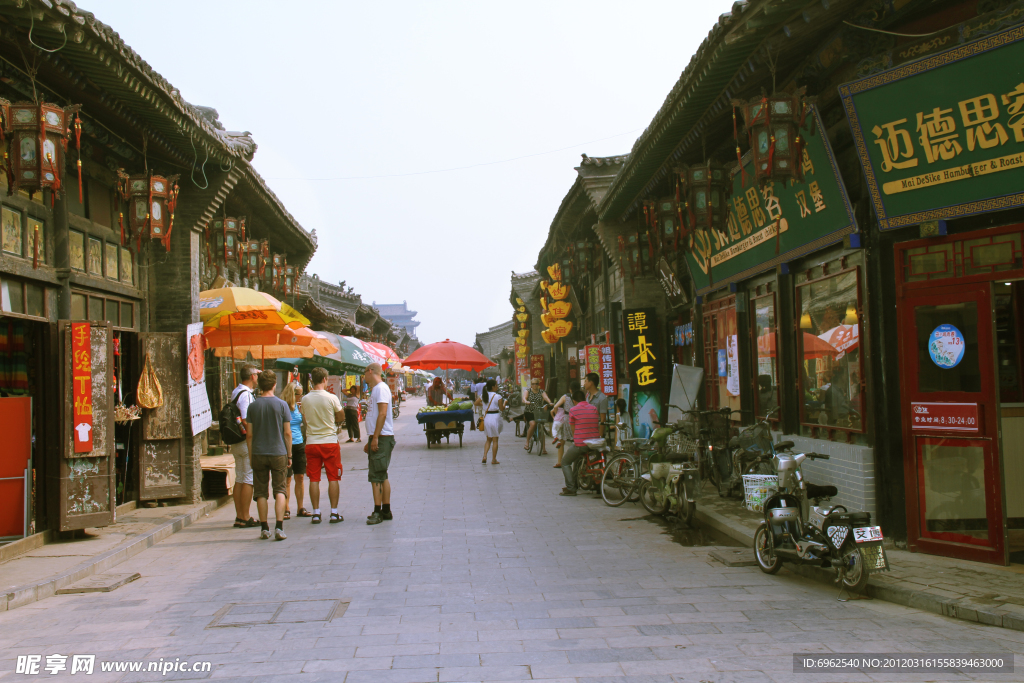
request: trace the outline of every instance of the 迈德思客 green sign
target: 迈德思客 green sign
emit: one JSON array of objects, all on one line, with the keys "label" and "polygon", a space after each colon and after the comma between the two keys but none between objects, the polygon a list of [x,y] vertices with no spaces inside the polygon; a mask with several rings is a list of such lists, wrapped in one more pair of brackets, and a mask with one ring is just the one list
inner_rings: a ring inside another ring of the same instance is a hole
[{"label": "\u8fc8\u5fb7\u601d\u5ba2 green sign", "polygon": [[839,87],[881,229],[892,229],[936,219],[948,219],[1024,205],[1024,78],[1019,67],[1024,61],[1024,27],[1016,27]]},{"label": "\u8fc8\u5fb7\u601d\u5ba2 green sign", "polygon": [[812,135],[805,131],[802,158],[803,182],[790,181],[786,184],[769,182],[759,187],[754,179],[753,166],[749,153],[743,159],[745,175],[736,171],[732,180],[732,195],[728,198],[729,216],[727,226],[720,230],[700,228],[691,233],[686,252],[688,266],[698,294],[741,280],[837,241],[856,229],[853,212],[816,108],[811,106]]}]

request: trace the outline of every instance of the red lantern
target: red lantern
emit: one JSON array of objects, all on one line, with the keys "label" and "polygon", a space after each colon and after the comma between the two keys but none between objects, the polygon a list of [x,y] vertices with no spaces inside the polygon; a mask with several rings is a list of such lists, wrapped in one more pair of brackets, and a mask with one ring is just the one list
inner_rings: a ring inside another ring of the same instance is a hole
[{"label": "red lantern", "polygon": [[716,162],[710,161],[705,164],[698,164],[676,170],[680,173],[685,199],[684,204],[690,229],[727,230],[729,211],[728,200],[731,194],[731,178],[727,168]]},{"label": "red lantern", "polygon": [[260,270],[259,264],[260,258],[260,243],[257,241],[250,241],[242,245],[245,265],[245,270],[247,277],[251,280],[258,278]]},{"label": "red lantern", "polygon": [[12,191],[23,190],[32,193],[46,188],[56,192],[61,190],[65,163],[64,158],[70,133],[67,123],[69,114],[78,111],[78,105],[63,108],[53,104],[22,102],[12,104],[0,100],[0,114],[3,118],[3,133],[10,136],[10,148],[6,158],[9,184]]},{"label": "red lantern", "polygon": [[240,220],[233,217],[218,217],[211,221],[212,229],[216,237],[216,242],[218,250],[221,254],[223,261],[226,263],[237,260],[239,242]]},{"label": "red lantern", "polygon": [[148,238],[164,240],[165,247],[169,246],[168,240],[173,224],[173,214],[178,192],[177,175],[165,177],[149,173],[129,176],[119,170],[121,195],[128,203],[128,212],[129,224],[135,234],[145,233]]},{"label": "red lantern", "polygon": [[[742,111],[752,153],[755,178],[760,186],[770,181],[784,183],[792,179],[802,183],[802,152],[804,143],[801,137],[801,130],[804,126],[809,107],[815,99],[804,97],[805,88],[801,88],[794,93],[782,93],[759,97],[746,102],[735,100],[731,103]],[[737,154],[740,149],[737,141]]]}]

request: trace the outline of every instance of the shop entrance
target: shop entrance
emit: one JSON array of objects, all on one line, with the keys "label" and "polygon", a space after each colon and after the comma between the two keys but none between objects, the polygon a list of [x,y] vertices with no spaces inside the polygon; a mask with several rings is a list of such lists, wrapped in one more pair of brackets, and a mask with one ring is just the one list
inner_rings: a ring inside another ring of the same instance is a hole
[{"label": "shop entrance", "polygon": [[912,550],[999,564],[1024,560],[1024,392],[1021,382],[1022,303],[1024,292],[1019,225],[1016,231],[996,230],[897,246],[897,264],[902,264],[898,311],[901,373],[901,396],[909,545]]}]

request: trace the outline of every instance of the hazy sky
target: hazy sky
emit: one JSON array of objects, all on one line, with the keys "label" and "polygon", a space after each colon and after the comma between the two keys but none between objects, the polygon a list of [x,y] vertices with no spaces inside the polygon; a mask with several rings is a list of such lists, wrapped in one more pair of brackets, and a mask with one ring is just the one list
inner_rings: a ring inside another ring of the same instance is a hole
[{"label": "hazy sky", "polygon": [[472,345],[475,333],[509,320],[510,272],[532,269],[558,206],[574,180],[581,153],[598,156],[626,153],[652,118],[720,14],[729,11],[733,0],[527,2],[413,2],[177,0],[171,4],[116,0],[81,0],[78,4],[109,25],[191,103],[215,107],[228,130],[250,130],[259,147],[253,163],[304,228],[317,231],[320,245],[308,269],[328,282],[348,281],[367,303],[407,302],[420,319],[419,338],[427,343],[450,338]]}]

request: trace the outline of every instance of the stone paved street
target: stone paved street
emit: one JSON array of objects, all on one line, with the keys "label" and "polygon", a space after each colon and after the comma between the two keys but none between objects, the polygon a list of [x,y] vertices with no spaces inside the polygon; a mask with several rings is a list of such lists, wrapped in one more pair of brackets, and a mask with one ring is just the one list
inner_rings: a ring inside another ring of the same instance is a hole
[{"label": "stone paved street", "polygon": [[[246,681],[344,681],[348,683],[415,683],[433,681],[626,681],[638,683],[791,681],[793,652],[1024,653],[1024,633],[966,623],[879,601],[836,602],[836,590],[787,573],[769,578],[755,568],[727,568],[707,558],[707,547],[686,547],[637,507],[609,508],[587,494],[574,499],[557,496],[561,478],[551,459],[526,454],[510,428],[503,434],[500,466],[481,465],[482,435],[467,431],[466,445],[427,449],[412,403],[404,406],[392,468],[395,520],[371,527],[363,523],[372,506],[364,456],[355,444],[344,448],[343,524],[312,526],[305,519],[287,522],[287,542],[259,541],[258,530],[232,530],[233,510],[227,506],[112,570],[141,573],[143,578],[108,594],[57,596],[0,615],[0,665],[3,681],[55,678],[43,672],[33,678],[14,673],[17,654],[97,654],[97,661],[211,661],[213,671],[203,674],[99,673],[78,678],[95,681],[181,680],[199,678]],[[973,680],[968,676],[930,674],[897,676],[853,674],[799,675],[800,681]],[[974,680],[1024,680],[1023,658],[1015,675],[977,676]]]}]

